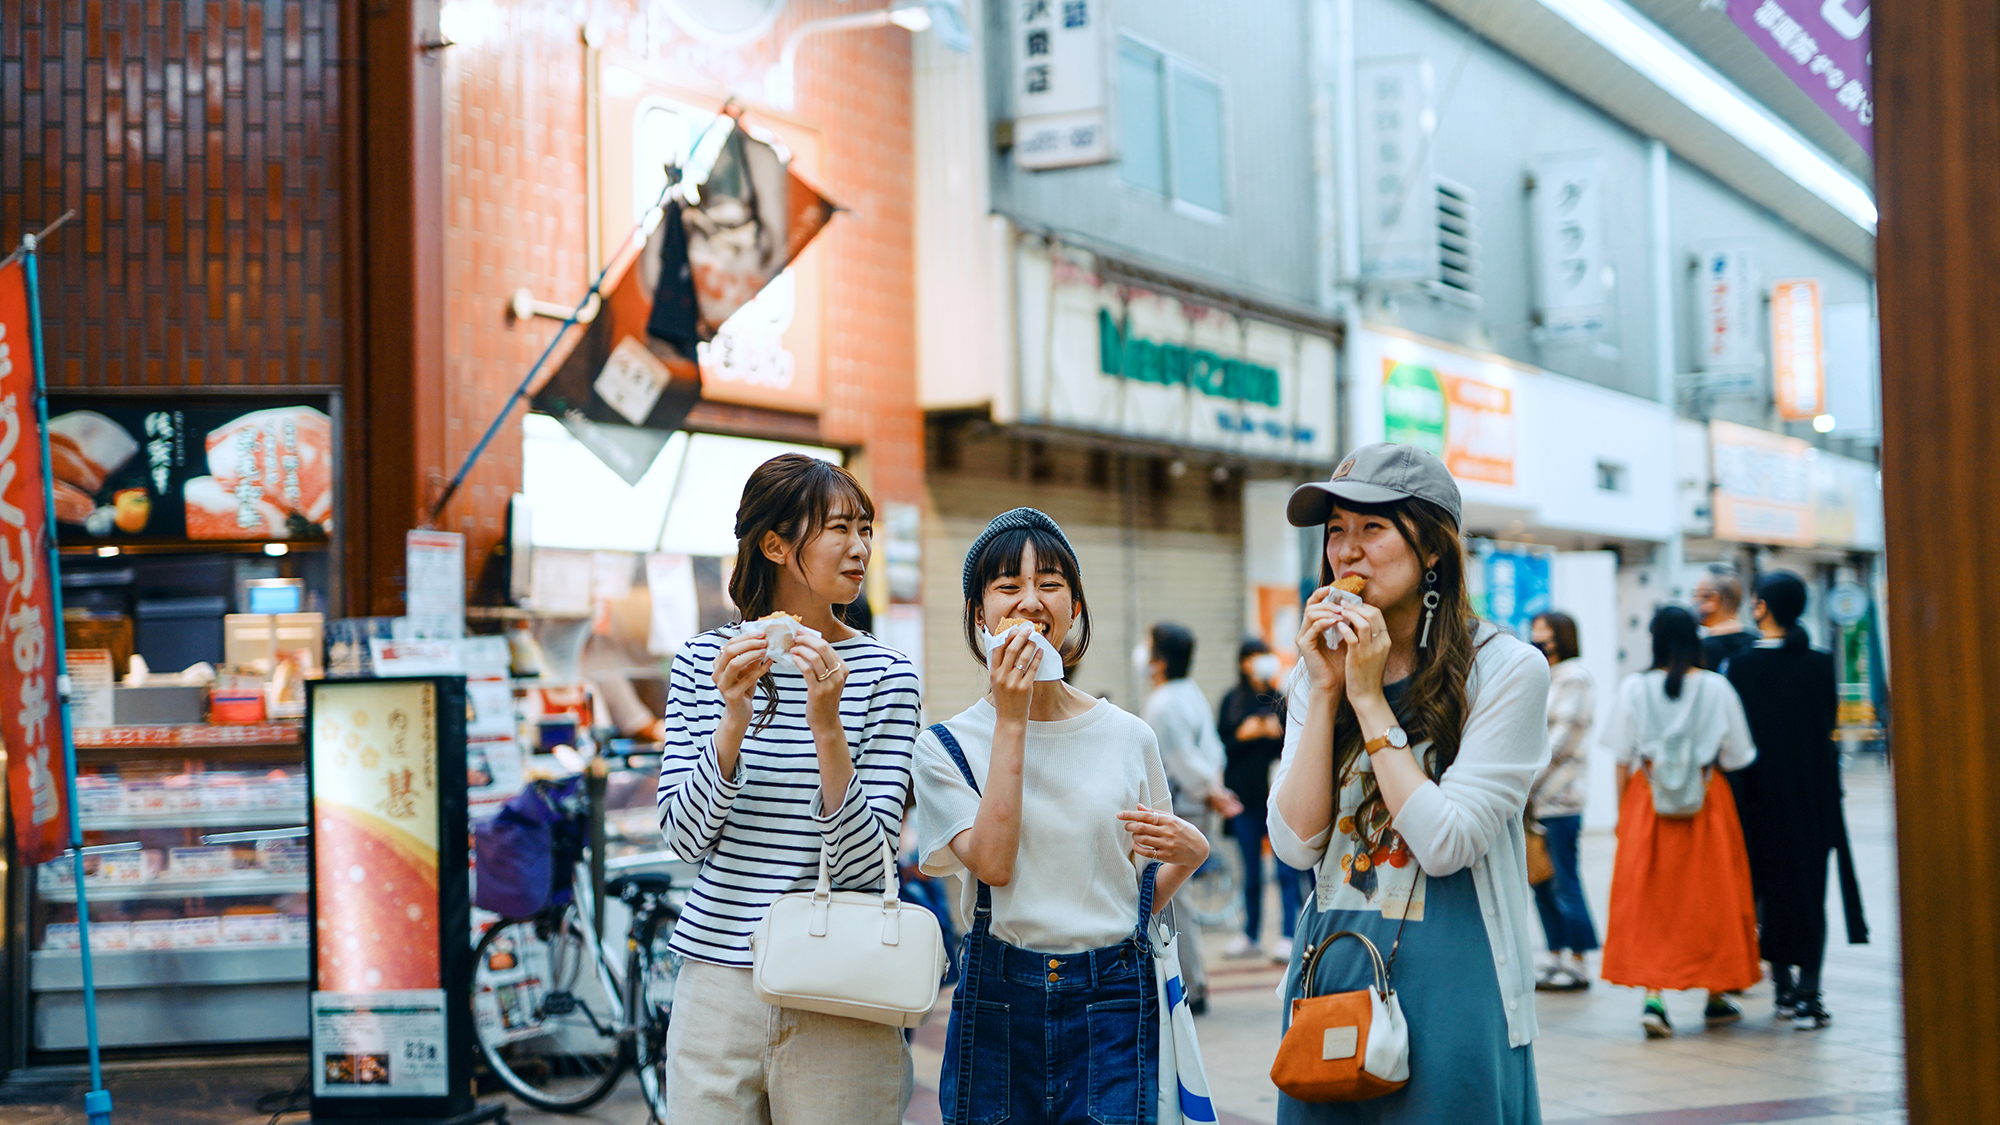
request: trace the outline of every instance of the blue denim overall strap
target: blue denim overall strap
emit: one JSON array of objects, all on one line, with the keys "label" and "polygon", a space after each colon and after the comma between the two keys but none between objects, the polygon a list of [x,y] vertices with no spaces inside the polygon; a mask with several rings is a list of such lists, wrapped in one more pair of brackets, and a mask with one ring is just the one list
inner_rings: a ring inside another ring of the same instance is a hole
[{"label": "blue denim overall strap", "polygon": [[[961,942],[961,977],[953,1001],[952,1052],[944,1065],[952,1097],[941,1107],[947,1124],[1008,1120],[1014,1093],[1009,1091],[1007,1106],[972,1105],[976,1056],[990,1068],[993,1046],[975,1042],[972,1025],[981,1009],[982,986],[992,1001],[1004,1001],[1018,985],[1008,973],[1031,962],[1037,974],[1044,966],[1096,976],[1120,964],[1138,972],[1143,985],[1137,1015],[1139,1026],[1133,1063],[1138,1081],[1138,1096],[1131,1113],[1110,1114],[1124,1106],[1106,1106],[1106,1115],[1098,1118],[1095,1098],[1088,1098],[1092,1119],[1155,1125],[1159,1061],[1157,1040],[1158,998],[1153,976],[1153,945],[1149,930],[1159,863],[1153,861],[1141,873],[1138,917],[1131,937],[1118,945],[1076,954],[1055,955],[1020,949],[991,936],[991,888],[975,878],[976,902],[972,927]],[[984,796],[959,743],[942,723],[930,727],[976,795]]]}]

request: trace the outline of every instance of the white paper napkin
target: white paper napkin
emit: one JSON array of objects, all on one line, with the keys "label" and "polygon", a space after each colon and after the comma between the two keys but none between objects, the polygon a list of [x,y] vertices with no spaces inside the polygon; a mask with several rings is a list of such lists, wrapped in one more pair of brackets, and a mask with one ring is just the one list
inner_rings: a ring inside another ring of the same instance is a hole
[{"label": "white paper napkin", "polygon": [[797,644],[799,636],[823,637],[820,632],[795,621],[780,619],[773,621],[758,620],[742,623],[738,636],[764,636],[767,640],[766,657],[775,664],[783,662],[785,667],[796,667],[787,660],[790,649]]},{"label": "white paper napkin", "polygon": [[1028,631],[1034,645],[1042,651],[1042,658],[1035,671],[1035,681],[1059,680],[1063,678],[1064,670],[1061,654],[1046,637],[1030,625],[1016,625],[998,635],[985,633],[985,646],[989,659],[996,648],[1003,644],[1010,633],[1021,630]]}]

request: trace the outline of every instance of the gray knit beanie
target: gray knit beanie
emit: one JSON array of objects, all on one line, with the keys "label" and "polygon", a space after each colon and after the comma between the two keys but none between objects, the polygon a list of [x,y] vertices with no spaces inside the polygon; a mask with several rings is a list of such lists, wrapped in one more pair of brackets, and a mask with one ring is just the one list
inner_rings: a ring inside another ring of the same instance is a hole
[{"label": "gray knit beanie", "polygon": [[1033,528],[1052,534],[1069,554],[1073,565],[1076,561],[1076,552],[1059,525],[1046,513],[1031,507],[1018,507],[994,518],[973,542],[967,552],[963,568],[962,585],[965,598],[970,601],[975,595],[973,588],[974,574],[977,562],[989,543],[998,535],[1011,530]]}]

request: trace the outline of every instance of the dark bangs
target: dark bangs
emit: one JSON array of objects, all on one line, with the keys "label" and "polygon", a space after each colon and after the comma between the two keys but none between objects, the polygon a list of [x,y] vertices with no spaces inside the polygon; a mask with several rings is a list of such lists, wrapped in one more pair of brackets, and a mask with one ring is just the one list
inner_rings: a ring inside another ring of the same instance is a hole
[{"label": "dark bangs", "polygon": [[1081,659],[1091,639],[1090,620],[1077,561],[1059,538],[1040,528],[1024,527],[1000,532],[989,541],[973,564],[972,596],[966,601],[963,626],[968,648],[982,666],[986,658],[977,615],[986,587],[1000,577],[1019,577],[1027,547],[1032,546],[1037,558],[1039,572],[1059,574],[1070,586],[1073,603],[1084,608],[1062,650],[1065,668],[1073,668]]}]

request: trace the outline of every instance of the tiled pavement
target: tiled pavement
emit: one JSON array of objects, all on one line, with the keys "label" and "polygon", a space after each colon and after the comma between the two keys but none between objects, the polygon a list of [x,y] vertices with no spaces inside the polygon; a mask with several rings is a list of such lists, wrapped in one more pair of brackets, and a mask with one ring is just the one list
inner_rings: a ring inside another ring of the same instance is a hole
[{"label": "tiled pavement", "polygon": [[[1543,1035],[1535,1045],[1545,1121],[1570,1125],[1738,1125],[1751,1122],[1784,1122],[1788,1125],[1902,1125],[1902,1040],[1890,788],[1880,759],[1866,758],[1848,769],[1848,815],[1874,943],[1851,947],[1843,944],[1836,888],[1829,906],[1835,932],[1824,977],[1833,1026],[1813,1033],[1772,1022],[1769,984],[1761,985],[1742,998],[1748,1016],[1741,1024],[1716,1031],[1701,1030],[1699,993],[1669,995],[1668,1005],[1681,1033],[1669,1041],[1646,1042],[1639,1028],[1640,993],[1599,983],[1585,994],[1538,996]],[[1275,1122],[1276,1097],[1267,1073],[1277,1042],[1277,967],[1218,959],[1228,933],[1209,933],[1213,987],[1210,1013],[1198,1021],[1212,1086],[1225,1125]],[[251,1109],[256,1095],[285,1087],[304,1061],[259,1060],[227,1067],[184,1065],[115,1071],[116,1121],[169,1125],[260,1125],[269,1118]],[[0,1084],[0,1120],[10,1125],[81,1125],[80,1090],[62,1085],[59,1074],[43,1073],[33,1083]],[[939,1122],[935,1090],[945,1026],[940,1018],[918,1031],[914,1051],[919,1087],[907,1119],[916,1125]],[[560,1122],[645,1125],[647,1115],[630,1078],[615,1095],[586,1115],[563,1118],[511,1106],[516,1125],[556,1125]],[[1609,833],[1593,833],[1583,839],[1585,881],[1597,919],[1603,920],[1613,845]]]}]

